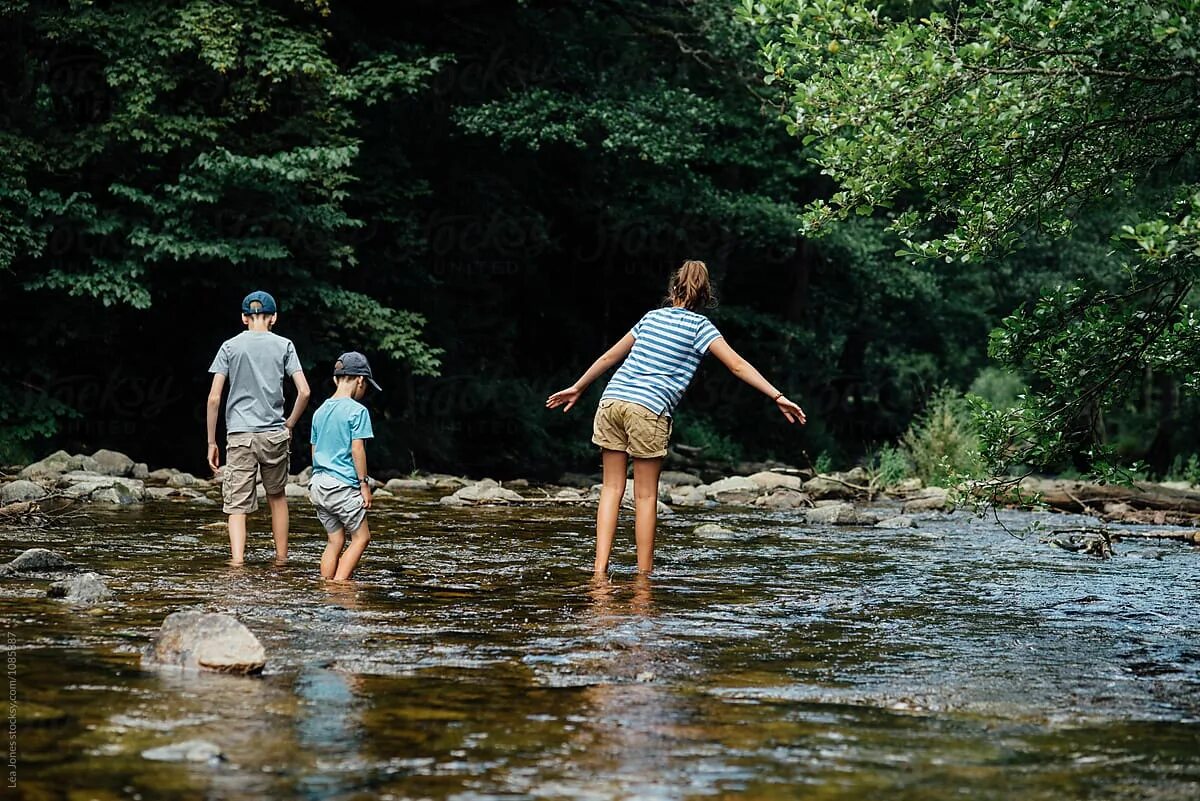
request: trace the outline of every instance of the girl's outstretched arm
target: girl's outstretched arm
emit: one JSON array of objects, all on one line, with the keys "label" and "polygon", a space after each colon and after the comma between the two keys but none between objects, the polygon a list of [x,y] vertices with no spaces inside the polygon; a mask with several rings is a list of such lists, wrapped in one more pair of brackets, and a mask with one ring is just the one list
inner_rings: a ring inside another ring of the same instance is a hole
[{"label": "girl's outstretched arm", "polygon": [[629,353],[636,339],[631,332],[627,334],[593,363],[583,375],[570,387],[549,396],[546,402],[546,407],[552,409],[565,405],[564,412],[569,411],[575,404],[586,389],[593,381],[612,367],[622,361]]},{"label": "girl's outstretched arm", "polygon": [[709,346],[709,351],[738,378],[773,399],[780,411],[790,424],[799,421],[802,425],[806,423],[806,415],[798,405],[787,398],[759,373],[757,369],[732,349],[723,337],[719,337]]}]

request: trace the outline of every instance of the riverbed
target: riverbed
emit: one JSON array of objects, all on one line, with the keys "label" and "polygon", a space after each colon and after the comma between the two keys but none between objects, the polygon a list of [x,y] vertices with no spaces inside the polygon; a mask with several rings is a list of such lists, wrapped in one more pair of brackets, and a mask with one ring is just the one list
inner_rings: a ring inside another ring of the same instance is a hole
[{"label": "riverbed", "polygon": [[[591,510],[585,507],[445,509],[430,498],[378,504],[371,517],[375,537],[353,584],[323,584],[316,575],[324,538],[306,503],[293,505],[292,559],[284,567],[271,564],[265,514],[254,520],[247,566],[231,568],[224,531],[201,528],[222,519],[214,509],[162,503],[131,511],[94,508],[36,531],[0,529],[0,558],[40,545],[107,576],[118,600],[90,613],[44,597],[46,581],[7,579],[0,586],[0,613],[17,673],[17,791],[23,799],[617,799],[751,798],[756,799],[1196,799],[1200,785],[1200,550],[1170,542],[1122,542],[1108,561],[1055,549],[1019,532],[1039,516],[1015,512],[982,521],[965,513],[925,516],[916,529],[886,530],[805,526],[792,513],[730,508],[678,513],[660,522],[657,571],[648,581],[633,576],[632,531],[621,526],[611,582],[591,580]],[[143,671],[139,655],[167,613],[188,607],[235,614],[264,642],[269,660],[262,678]],[[145,750],[193,739],[217,743],[226,760],[192,764],[149,760]],[[692,532],[700,522],[719,522],[735,533],[715,540]]]}]

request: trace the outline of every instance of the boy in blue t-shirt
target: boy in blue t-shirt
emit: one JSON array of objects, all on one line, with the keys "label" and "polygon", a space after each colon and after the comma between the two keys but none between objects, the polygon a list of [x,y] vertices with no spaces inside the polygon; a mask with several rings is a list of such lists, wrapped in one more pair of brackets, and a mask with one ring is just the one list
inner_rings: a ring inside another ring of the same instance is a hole
[{"label": "boy in blue t-shirt", "polygon": [[[314,414],[311,432],[313,472],[310,484],[310,497],[315,506],[318,518],[327,530],[328,543],[321,559],[320,573],[323,578],[341,581],[349,579],[371,538],[365,515],[373,501],[368,478],[364,440],[374,437],[369,412],[360,402],[366,392],[367,383],[379,390],[366,357],[357,351],[341,354],[335,365],[334,376],[336,391]],[[352,540],[343,553],[347,531]]]}]

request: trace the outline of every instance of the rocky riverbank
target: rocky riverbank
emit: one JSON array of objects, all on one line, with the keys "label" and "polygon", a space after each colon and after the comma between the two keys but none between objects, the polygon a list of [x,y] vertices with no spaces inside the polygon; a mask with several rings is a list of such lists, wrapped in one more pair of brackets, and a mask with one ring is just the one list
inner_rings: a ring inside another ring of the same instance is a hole
[{"label": "rocky riverbank", "polygon": [[[678,510],[723,507],[748,507],[788,511],[807,524],[819,525],[894,528],[915,527],[922,518],[952,510],[952,494],[943,487],[925,487],[915,478],[882,489],[863,468],[823,474],[771,463],[746,463],[747,474],[722,475],[707,464],[693,472],[666,469],[660,477],[659,514],[666,517]],[[102,449],[90,455],[57,452],[8,474],[0,485],[0,522],[19,520],[82,503],[122,507],[169,502],[220,507],[220,477],[205,478],[170,468],[152,470],[122,453]],[[600,496],[599,476],[566,473],[556,483],[536,483],[523,479],[501,482],[490,478],[474,479],[446,474],[414,474],[372,484],[378,502],[405,498],[447,507],[593,505]],[[1027,505],[1035,492],[1050,508],[1093,515],[1109,523],[1149,523],[1153,525],[1194,525],[1200,516],[1200,491],[1175,485],[1142,485],[1124,490],[1082,483],[1028,479],[1021,484],[1026,496],[1013,502],[1015,506]],[[290,477],[285,493],[289,499],[307,501],[311,468]],[[633,507],[633,485],[628,481],[624,504]],[[1200,540],[1196,535],[1172,536],[1191,543]],[[257,488],[261,499],[266,497],[261,485]]]}]

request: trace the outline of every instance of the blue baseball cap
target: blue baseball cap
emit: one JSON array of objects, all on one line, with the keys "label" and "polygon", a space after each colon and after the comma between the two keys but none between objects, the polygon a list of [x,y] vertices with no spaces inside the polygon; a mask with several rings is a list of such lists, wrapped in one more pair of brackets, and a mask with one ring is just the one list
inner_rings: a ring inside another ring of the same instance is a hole
[{"label": "blue baseball cap", "polygon": [[247,315],[256,314],[277,314],[277,306],[273,297],[265,291],[254,291],[245,297],[242,303],[242,313]]},{"label": "blue baseball cap", "polygon": [[382,391],[380,386],[375,381],[368,360],[364,355],[358,352],[346,352],[341,355],[335,363],[334,376],[364,376],[377,391]]}]

